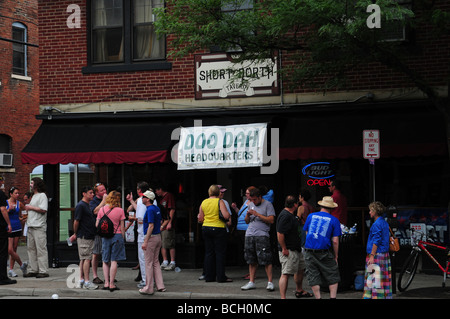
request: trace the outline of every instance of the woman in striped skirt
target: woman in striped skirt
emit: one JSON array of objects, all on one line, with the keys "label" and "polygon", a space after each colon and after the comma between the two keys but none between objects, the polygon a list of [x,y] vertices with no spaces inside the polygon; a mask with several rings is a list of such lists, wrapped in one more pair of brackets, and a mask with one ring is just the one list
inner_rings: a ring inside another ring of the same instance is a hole
[{"label": "woman in striped skirt", "polygon": [[370,217],[374,219],[374,222],[371,227],[368,239],[366,251],[367,251],[366,263],[365,282],[363,298],[366,299],[392,299],[391,263],[389,253],[389,239],[390,233],[388,223],[381,217],[385,210],[385,206],[380,202],[373,202],[369,205],[370,213],[369,211]]}]

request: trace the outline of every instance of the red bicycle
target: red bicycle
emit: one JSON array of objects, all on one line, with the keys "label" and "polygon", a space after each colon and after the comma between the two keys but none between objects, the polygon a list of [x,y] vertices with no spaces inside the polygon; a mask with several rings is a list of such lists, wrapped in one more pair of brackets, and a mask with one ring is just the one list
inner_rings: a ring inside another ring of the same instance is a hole
[{"label": "red bicycle", "polygon": [[[425,252],[430,258],[439,268],[443,273],[443,280],[442,287],[445,287],[445,282],[448,274],[450,274],[449,266],[450,262],[450,254],[449,256],[450,249],[447,247],[429,240],[421,240],[425,235],[421,232],[412,230],[411,239],[411,243],[412,249],[410,254],[407,258],[400,272],[398,280],[398,287],[399,291],[403,292],[408,288],[412,281],[416,273],[421,253]],[[447,253],[447,258],[445,267],[439,263],[436,259],[430,252],[427,248],[431,248],[446,251]]]}]

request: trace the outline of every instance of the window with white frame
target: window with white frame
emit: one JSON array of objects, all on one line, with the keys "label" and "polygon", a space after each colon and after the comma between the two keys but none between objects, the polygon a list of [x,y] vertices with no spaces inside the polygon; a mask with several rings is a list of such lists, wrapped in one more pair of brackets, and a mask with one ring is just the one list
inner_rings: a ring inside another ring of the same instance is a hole
[{"label": "window with white frame", "polygon": [[154,27],[155,16],[153,13],[153,8],[164,6],[164,0],[91,0],[91,60],[92,64],[101,64],[114,63],[131,64],[139,62],[165,59],[165,37],[157,37]]},{"label": "window with white frame", "polygon": [[13,42],[13,64],[12,73],[16,75],[27,76],[27,47],[25,44],[27,41],[27,29],[25,25],[18,22],[14,22],[12,26],[12,39],[19,42]]}]

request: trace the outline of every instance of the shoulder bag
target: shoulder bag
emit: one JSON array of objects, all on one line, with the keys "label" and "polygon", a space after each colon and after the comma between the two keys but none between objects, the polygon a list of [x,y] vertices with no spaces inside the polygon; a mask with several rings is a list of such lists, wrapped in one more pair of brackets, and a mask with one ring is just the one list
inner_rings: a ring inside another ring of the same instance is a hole
[{"label": "shoulder bag", "polygon": [[396,238],[393,232],[389,226],[390,233],[389,242],[389,251],[392,252],[396,252],[400,250],[400,246],[398,238]]}]

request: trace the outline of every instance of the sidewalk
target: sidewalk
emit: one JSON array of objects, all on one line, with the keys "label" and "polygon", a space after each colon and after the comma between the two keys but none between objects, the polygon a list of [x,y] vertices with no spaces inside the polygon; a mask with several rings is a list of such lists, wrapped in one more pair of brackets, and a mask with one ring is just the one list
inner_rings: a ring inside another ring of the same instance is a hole
[{"label": "sidewalk", "polygon": [[[280,271],[279,267],[274,267],[273,280],[276,291],[270,292],[265,289],[267,283],[265,273],[263,268],[258,269],[256,282],[257,288],[249,291],[243,291],[239,288],[248,282],[241,277],[249,272],[246,267],[227,267],[227,276],[234,280],[230,283],[207,283],[197,279],[201,275],[202,269],[183,269],[179,272],[169,271],[162,271],[167,292],[156,292],[151,296],[140,295],[134,279],[139,271],[128,268],[119,267],[117,275],[117,286],[121,289],[113,292],[101,290],[102,285],[96,290],[91,290],[71,288],[79,281],[74,270],[78,271],[78,265],[72,265],[68,267],[54,268],[49,269],[49,278],[23,278],[20,270],[16,264],[15,271],[20,277],[16,277],[17,283],[12,285],[0,286],[0,299],[34,298],[51,299],[53,294],[57,294],[60,299],[69,299],[73,298],[80,299],[112,298],[123,299],[279,299],[278,281]],[[446,281],[447,287],[442,289],[442,275],[420,273],[416,275],[409,289],[401,294],[398,290],[393,299],[450,299],[450,280]],[[338,293],[338,299],[361,299],[362,291],[349,290]],[[295,286],[292,278],[288,287],[287,299],[296,299],[293,293]],[[18,252],[23,261],[27,260],[26,247],[20,245]],[[304,286],[306,290],[311,291],[305,279]],[[328,293],[323,293],[322,297],[328,300]],[[100,266],[99,271],[100,278],[104,277]],[[312,300],[313,298],[303,298],[300,300]]]}]

